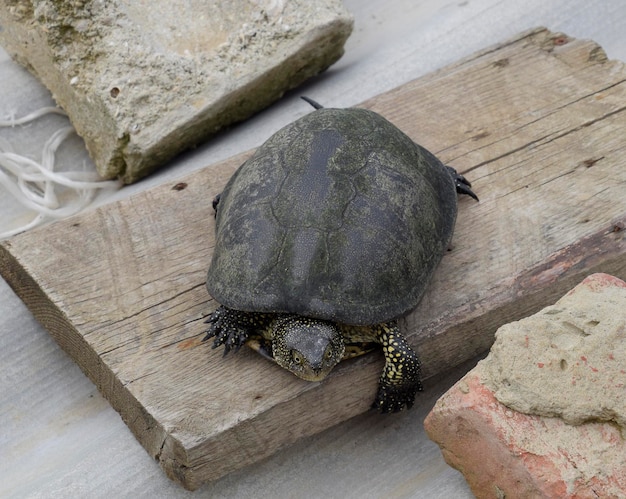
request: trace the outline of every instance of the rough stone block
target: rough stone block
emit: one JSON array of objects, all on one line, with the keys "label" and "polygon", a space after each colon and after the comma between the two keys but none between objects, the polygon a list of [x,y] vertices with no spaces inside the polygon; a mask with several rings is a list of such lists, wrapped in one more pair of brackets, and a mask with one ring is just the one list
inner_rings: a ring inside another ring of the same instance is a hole
[{"label": "rough stone block", "polygon": [[489,356],[448,391],[437,403],[425,421],[426,430],[431,439],[438,443],[447,462],[462,472],[477,497],[550,497],[569,498],[626,497],[626,315],[626,282],[605,274],[594,274],[586,279],[555,304],[526,319],[506,325],[499,329]]},{"label": "rough stone block", "polygon": [[328,67],[342,55],[344,44],[352,29],[352,19],[339,0],[308,1],[304,0],[236,0],[225,2],[202,0],[181,3],[162,0],[143,2],[84,0],[51,0],[33,1],[9,0],[0,4],[0,42],[14,58],[31,70],[52,92],[59,105],[65,109],[78,133],[83,137],[100,174],[105,178],[121,177],[126,184],[138,180],[182,150],[196,144],[226,125],[242,120],[276,100],[286,91]]}]

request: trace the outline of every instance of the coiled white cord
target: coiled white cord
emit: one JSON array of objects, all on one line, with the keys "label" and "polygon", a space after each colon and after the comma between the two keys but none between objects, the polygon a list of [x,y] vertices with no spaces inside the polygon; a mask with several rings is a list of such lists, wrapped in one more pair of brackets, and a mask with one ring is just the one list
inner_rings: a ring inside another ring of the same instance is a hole
[{"label": "coiled white cord", "polygon": [[[36,213],[35,217],[28,223],[12,229],[3,228],[0,223],[0,239],[6,238],[34,227],[49,219],[60,219],[77,213],[90,203],[99,189],[112,188],[119,188],[121,184],[116,181],[101,181],[95,172],[73,171],[55,172],[55,153],[63,141],[75,131],[70,125],[56,131],[44,144],[40,163],[24,156],[16,154],[8,141],[0,138],[0,186],[4,187],[18,202],[28,209]],[[44,107],[18,119],[0,120],[0,127],[12,127],[24,124],[50,113],[66,115],[64,111],[55,107]],[[59,185],[70,189],[75,194],[71,200],[64,204],[58,199],[57,192]]]}]

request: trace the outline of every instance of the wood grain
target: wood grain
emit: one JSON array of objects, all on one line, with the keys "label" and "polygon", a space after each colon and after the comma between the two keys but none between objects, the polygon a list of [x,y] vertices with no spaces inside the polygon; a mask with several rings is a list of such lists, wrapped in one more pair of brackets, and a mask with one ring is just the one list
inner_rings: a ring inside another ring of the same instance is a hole
[{"label": "wood grain", "polygon": [[[622,63],[607,60],[600,46],[539,28],[363,103],[391,120],[406,133],[470,178],[481,202],[461,198],[454,242],[443,260],[426,295],[417,309],[403,320],[404,331],[422,356],[426,377],[436,375],[489,348],[497,327],[548,305],[591,272],[603,271],[626,279],[626,142],[626,72]],[[15,237],[0,244],[0,273],[61,345],[101,390],[150,454],[158,460],[169,476],[189,489],[270,455],[286,445],[369,409],[383,361],[378,353],[343,363],[322,383],[306,383],[246,350],[226,358],[202,342],[204,317],[217,306],[206,293],[203,280],[211,258],[214,224],[210,202],[248,153],[183,177],[184,189],[165,184],[114,204]]]}]

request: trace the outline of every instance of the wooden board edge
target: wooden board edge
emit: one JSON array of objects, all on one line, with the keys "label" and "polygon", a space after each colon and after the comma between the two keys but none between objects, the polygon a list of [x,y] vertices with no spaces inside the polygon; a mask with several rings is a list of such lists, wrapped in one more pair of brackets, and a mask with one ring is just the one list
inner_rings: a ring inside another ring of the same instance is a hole
[{"label": "wooden board edge", "polygon": [[[488,350],[493,342],[493,335],[501,325],[529,316],[550,305],[591,274],[602,272],[626,280],[626,214],[609,223],[602,229],[551,254],[542,262],[518,275],[510,277],[496,285],[494,295],[499,297],[498,301],[489,303],[492,307],[486,308],[487,303],[474,303],[465,310],[460,311],[446,321],[451,327],[441,323],[430,324],[423,340],[417,342],[417,348],[423,359],[424,379],[439,375],[441,370],[434,371],[428,367],[431,360],[436,366],[444,365],[451,369],[468,359],[456,356],[454,346],[468,341],[474,348],[467,353],[480,354]],[[485,330],[493,334],[485,335]]]},{"label": "wooden board edge", "polygon": [[[159,423],[150,415],[103,361],[98,356],[63,313],[55,305],[33,276],[29,274],[16,256],[11,253],[11,240],[0,241],[0,274],[15,293],[25,304],[40,324],[46,329],[63,351],[67,353],[89,379],[95,384],[99,391],[120,415],[127,426],[150,455],[154,457],[158,456],[166,437],[166,433]],[[87,362],[80,363],[75,361],[76,358],[86,358]],[[86,364],[94,367],[90,370],[85,368]],[[104,385],[109,390],[103,390]]]}]

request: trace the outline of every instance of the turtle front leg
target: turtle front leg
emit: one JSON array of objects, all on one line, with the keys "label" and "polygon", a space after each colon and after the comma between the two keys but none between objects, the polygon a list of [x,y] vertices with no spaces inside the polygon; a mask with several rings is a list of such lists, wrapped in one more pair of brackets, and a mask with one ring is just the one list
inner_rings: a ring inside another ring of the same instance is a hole
[{"label": "turtle front leg", "polygon": [[421,366],[418,356],[401,334],[396,320],[377,326],[377,339],[382,344],[385,360],[385,365],[380,380],[378,393],[372,407],[378,409],[383,413],[400,412],[406,404],[407,409],[412,407],[417,392],[423,390],[420,376]]},{"label": "turtle front leg", "polygon": [[248,339],[251,334],[264,327],[267,321],[266,314],[245,312],[221,306],[213,312],[205,322],[210,324],[205,336],[202,341],[206,341],[211,338],[215,338],[212,347],[214,349],[224,344],[224,357],[233,349],[236,353]]}]

